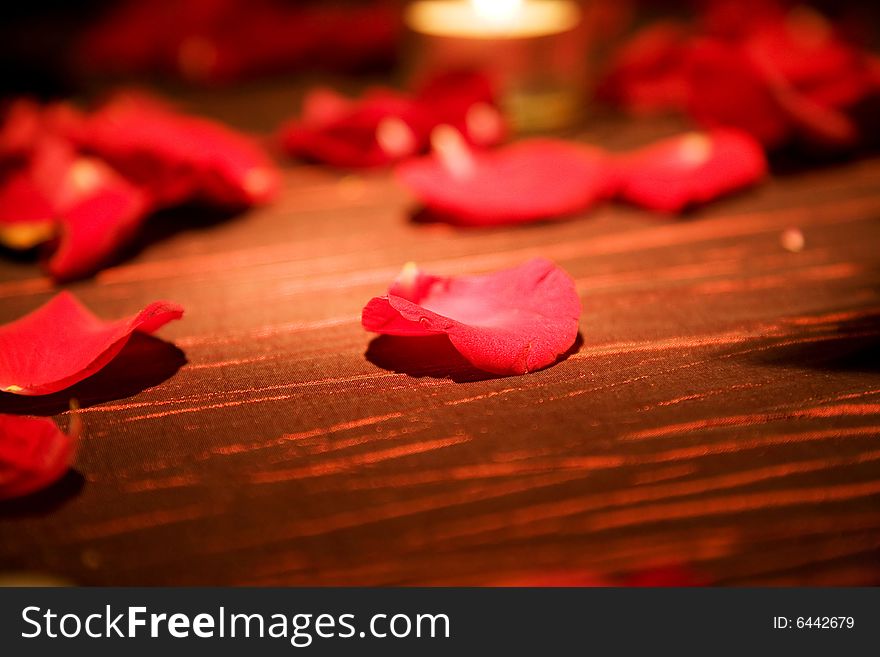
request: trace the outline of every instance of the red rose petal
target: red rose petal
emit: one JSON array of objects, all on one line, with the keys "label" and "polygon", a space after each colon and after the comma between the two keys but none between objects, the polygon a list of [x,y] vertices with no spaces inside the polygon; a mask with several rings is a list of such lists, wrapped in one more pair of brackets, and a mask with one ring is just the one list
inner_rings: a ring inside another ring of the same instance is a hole
[{"label": "red rose petal", "polygon": [[56,228],[54,207],[47,195],[40,189],[27,170],[15,170],[0,183],[0,244],[13,249],[29,249],[49,240],[55,233]]},{"label": "red rose petal", "polygon": [[848,147],[855,144],[859,136],[857,127],[854,121],[842,111],[824,105],[815,101],[786,85],[779,85],[776,89],[776,98],[786,113],[793,127],[802,134],[806,141],[812,142],[834,148]]},{"label": "red rose petal", "polygon": [[772,63],[773,68],[788,82],[799,88],[803,85],[813,85],[823,81],[832,81],[860,65],[861,55],[856,49],[836,36],[834,26],[816,10],[805,6],[798,6],[783,14],[756,22],[744,36],[746,47],[753,53],[765,61]]},{"label": "red rose petal", "polygon": [[743,52],[738,46],[710,40],[703,40],[694,45],[691,51],[689,68],[690,90],[688,101],[689,112],[697,121],[709,127],[728,126],[748,132],[768,148],[778,147],[791,138],[793,130],[788,114],[781,106],[761,67]]},{"label": "red rose petal", "polygon": [[252,140],[216,122],[175,112],[156,100],[138,95],[124,94],[116,97],[87,119],[77,135],[78,144],[86,151],[100,156],[137,185],[144,187],[159,204],[164,206],[193,201],[202,201],[222,206],[243,207],[268,202],[277,194],[280,183],[279,174],[275,166]]},{"label": "red rose petal", "polygon": [[514,268],[484,275],[452,277],[440,277],[422,273],[408,266],[390,289],[388,295],[372,299],[362,311],[362,325],[369,331],[396,336],[424,336],[445,333],[458,351],[477,368],[497,374],[522,374],[551,365],[574,344],[578,333],[581,304],[572,279],[565,271],[545,259],[536,259]]},{"label": "red rose petal", "polygon": [[5,160],[26,157],[33,144],[37,139],[42,127],[42,118],[40,105],[29,99],[21,98],[13,101],[4,111],[2,125],[0,125],[0,160]]},{"label": "red rose petal", "polygon": [[130,240],[150,211],[151,205],[146,195],[100,161],[90,158],[78,158],[67,171],[61,185],[68,190],[59,206],[60,243],[48,263],[48,271],[56,279],[72,279],[93,273]]},{"label": "red rose petal", "polygon": [[702,8],[700,21],[692,25],[693,37],[682,27],[661,20],[636,35],[613,56],[611,69],[599,87],[600,95],[631,110],[654,110],[679,105],[706,127],[735,127],[751,134],[770,150],[804,142],[832,149],[852,148],[870,137],[870,127],[862,119],[861,112],[877,89],[869,53],[847,41],[835,25],[812,8],[765,0],[740,1],[714,0]]},{"label": "red rose petal", "polygon": [[677,212],[691,205],[703,203],[760,181],[767,174],[767,162],[761,145],[748,134],[732,130],[719,129],[703,133],[690,133],[663,140],[620,157],[617,164],[620,196],[629,201],[648,208],[668,212]]},{"label": "red rose petal", "polygon": [[494,95],[490,82],[483,74],[467,71],[454,71],[430,78],[413,97],[385,88],[372,89],[359,99],[348,99],[331,90],[321,87],[311,90],[305,97],[301,117],[282,126],[279,136],[280,145],[290,156],[346,168],[375,167],[390,164],[425,150],[432,129],[441,124],[453,125],[474,145],[489,146],[499,143],[506,136],[507,126],[494,101]]},{"label": "red rose petal", "polygon": [[471,152],[456,131],[438,129],[433,139],[436,153],[431,156],[402,163],[397,170],[398,177],[428,208],[452,223],[463,225],[483,226],[526,222],[572,214],[585,210],[607,194],[609,182],[605,155],[593,147],[549,139],[535,139],[523,141],[491,152]]},{"label": "red rose petal", "polygon": [[77,418],[71,420],[70,436],[61,431],[51,419],[46,418],[0,415],[0,500],[26,495],[48,486],[63,476],[70,466],[79,432],[79,422]]},{"label": "red rose petal", "polygon": [[489,77],[479,71],[463,70],[454,70],[431,77],[419,88],[415,95],[415,103],[424,116],[424,123],[432,129],[439,125],[445,124],[453,126],[473,145],[483,147],[493,146],[502,142],[507,135],[508,126],[497,104],[495,89]]},{"label": "red rose petal", "polygon": [[374,89],[357,100],[349,100],[325,88],[316,88],[305,97],[302,117],[283,126],[279,138],[283,149],[292,156],[345,168],[353,168],[383,166],[424,149],[426,129],[415,105],[410,98],[386,89]]},{"label": "red rose petal", "polygon": [[0,327],[0,391],[26,395],[49,394],[66,388],[98,371],[117,355],[134,331],[152,333],[168,322],[182,317],[183,310],[180,306],[167,302],[154,302],[135,316],[107,322],[96,317],[78,302],[72,294],[66,291],[58,294],[43,306],[22,318]]},{"label": "red rose petal", "polygon": [[344,118],[357,103],[328,87],[316,87],[308,92],[303,101],[301,122],[309,126],[325,126],[330,125]]},{"label": "red rose petal", "polygon": [[10,161],[21,163],[31,157],[34,151],[47,139],[64,139],[77,130],[82,120],[81,114],[70,103],[60,102],[42,105],[28,98],[17,98],[6,108],[0,128],[0,162],[10,163]]},{"label": "red rose petal", "polygon": [[67,143],[54,136],[45,136],[34,145],[26,168],[15,170],[5,182],[0,192],[9,204],[0,206],[0,239],[20,248],[26,248],[43,242],[57,233],[61,239],[48,264],[49,272],[57,279],[70,279],[92,273],[129,240],[151,209],[151,202],[142,191],[132,185],[99,159],[77,156]]},{"label": "red rose petal", "polygon": [[597,90],[597,94],[601,99],[612,102],[635,114],[650,114],[682,107],[687,97],[686,61],[687,33],[686,27],[674,21],[659,21],[637,33],[616,52],[610,65]]}]

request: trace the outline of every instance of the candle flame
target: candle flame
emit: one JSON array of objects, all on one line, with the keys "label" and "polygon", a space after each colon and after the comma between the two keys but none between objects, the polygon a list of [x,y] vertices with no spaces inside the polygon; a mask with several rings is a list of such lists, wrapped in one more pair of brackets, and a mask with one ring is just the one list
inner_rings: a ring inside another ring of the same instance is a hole
[{"label": "candle flame", "polygon": [[518,14],[522,10],[523,0],[471,0],[472,5],[476,13],[480,18],[493,23],[500,24],[511,22]]}]

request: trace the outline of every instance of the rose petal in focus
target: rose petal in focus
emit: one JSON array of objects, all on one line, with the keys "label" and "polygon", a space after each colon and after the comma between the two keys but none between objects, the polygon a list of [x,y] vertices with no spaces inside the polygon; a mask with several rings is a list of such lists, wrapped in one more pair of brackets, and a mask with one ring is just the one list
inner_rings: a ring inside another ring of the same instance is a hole
[{"label": "rose petal in focus", "polygon": [[152,333],[168,322],[182,317],[183,309],[178,305],[161,301],[152,303],[135,316],[113,321],[104,321],[96,317],[76,300],[72,294],[66,291],[60,293],[35,311],[13,322],[0,327],[0,391],[24,395],[36,395],[49,394],[66,388],[98,371],[117,355],[127,342],[133,331]]},{"label": "rose petal in focus", "polygon": [[[449,222],[461,225],[483,226],[526,222],[574,214],[585,210],[607,195],[610,181],[606,158],[599,149],[558,140],[544,139],[526,140],[491,152],[467,151],[466,145],[456,144],[453,132],[443,131],[442,136],[447,144],[435,142],[435,153],[431,156],[402,163],[397,169],[398,179],[415,194],[425,206]],[[446,152],[461,154],[449,159]]]},{"label": "rose petal in focus", "polygon": [[75,416],[71,421],[70,435],[60,430],[51,419],[8,415],[0,415],[0,500],[22,496],[49,486],[63,476],[70,466],[79,432],[79,420]]},{"label": "rose petal in focus", "polygon": [[618,193],[621,198],[650,209],[668,212],[678,212],[689,206],[704,203],[757,182],[764,178],[767,172],[767,163],[762,146],[748,134],[733,130],[718,129],[707,132],[694,132],[666,139],[620,157],[617,163],[617,175],[620,187]]},{"label": "rose petal in focus", "polygon": [[477,368],[496,374],[522,374],[551,365],[574,344],[578,333],[581,304],[572,279],[566,272],[547,260],[535,259],[517,267],[485,275],[450,277],[435,276],[420,272],[413,266],[406,267],[387,295],[371,299],[362,312],[362,324],[367,331],[398,336],[422,336],[446,334],[456,349]]}]

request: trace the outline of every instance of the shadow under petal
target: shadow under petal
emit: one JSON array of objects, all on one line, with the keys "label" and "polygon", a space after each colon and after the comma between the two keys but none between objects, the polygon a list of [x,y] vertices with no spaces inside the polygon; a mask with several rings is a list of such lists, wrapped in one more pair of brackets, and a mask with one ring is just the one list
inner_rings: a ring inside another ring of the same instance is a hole
[{"label": "shadow under petal", "polygon": [[832,330],[826,335],[817,336],[813,333],[808,332],[787,339],[785,344],[759,352],[754,358],[765,365],[806,367],[811,369],[840,372],[880,373],[880,314],[867,314],[827,327]]},{"label": "shadow under petal", "polygon": [[184,352],[172,344],[150,335],[134,332],[122,350],[109,364],[93,375],[61,391],[49,395],[27,396],[0,393],[0,413],[48,416],[58,415],[68,410],[71,399],[76,399],[82,408],[130,397],[162,383],[172,377],[187,362]]},{"label": "shadow under petal", "polygon": [[81,492],[85,485],[85,479],[82,474],[75,470],[71,469],[58,480],[45,488],[23,496],[4,500],[0,500],[0,518],[9,518],[48,515],[78,496]]},{"label": "shadow under petal", "polygon": [[34,264],[38,261],[41,250],[42,244],[26,249],[13,249],[0,244],[0,258],[22,264]]},{"label": "shadow under petal", "polygon": [[[383,335],[374,338],[369,344],[365,356],[368,361],[383,369],[417,378],[428,377],[441,379],[446,378],[458,383],[473,382],[505,378],[518,375],[501,375],[488,372],[476,368],[457,351],[446,335],[408,337]],[[559,357],[550,367],[565,360],[580,350],[584,342],[579,332],[573,346]]]},{"label": "shadow under petal", "polygon": [[205,231],[220,225],[244,218],[248,208],[219,208],[193,203],[187,203],[151,213],[147,221],[143,222],[132,239],[119,249],[101,268],[125,263],[157,243],[163,242],[183,232],[196,231]]},{"label": "shadow under petal", "polygon": [[522,230],[527,230],[549,224],[558,223],[572,220],[586,216],[587,211],[563,215],[542,217],[528,220],[491,222],[486,223],[462,221],[453,214],[446,213],[439,210],[424,206],[420,206],[409,210],[408,217],[410,222],[417,225],[434,226],[445,225],[452,228],[464,231],[481,232],[496,231],[500,229],[511,228]]}]

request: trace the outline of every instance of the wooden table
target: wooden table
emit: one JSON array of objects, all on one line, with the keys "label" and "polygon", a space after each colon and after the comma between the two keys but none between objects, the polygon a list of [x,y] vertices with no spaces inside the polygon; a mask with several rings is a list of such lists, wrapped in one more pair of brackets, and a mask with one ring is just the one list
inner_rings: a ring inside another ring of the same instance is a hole
[{"label": "wooden table", "polygon": [[[633,575],[672,565],[710,584],[878,584],[880,572],[880,158],[783,176],[676,221],[613,203],[572,220],[516,228],[472,231],[410,221],[411,201],[386,172],[357,175],[287,164],[283,194],[276,204],[229,220],[187,209],[155,217],[136,249],[118,264],[70,288],[102,317],[123,316],[161,297],[183,303],[187,316],[152,338],[137,338],[107,370],[75,387],[87,428],[72,474],[41,495],[0,505],[0,571],[35,571],[83,584],[345,584],[366,585],[627,582]],[[359,311],[370,297],[382,293],[406,260],[443,274],[486,271],[514,265],[534,256],[550,257],[575,277],[585,308],[577,352],[550,369],[520,377],[486,378],[455,358],[428,357],[389,338],[375,340],[360,328]],[[191,105],[250,128],[271,126],[293,107],[294,90],[260,90],[190,98]],[[10,321],[47,300],[54,290],[33,262],[0,261],[0,321]],[[580,136],[615,147],[639,143],[675,126],[610,119],[595,120]],[[23,398],[0,397],[0,411],[54,415],[63,426],[67,397]],[[783,250],[779,235],[790,226],[802,230],[807,244],[800,254]]]}]

